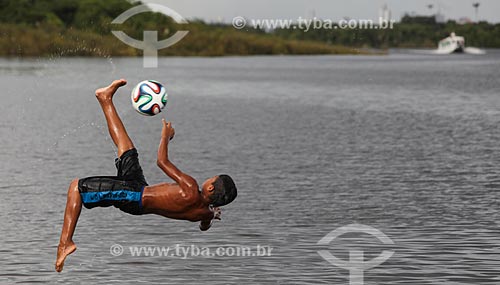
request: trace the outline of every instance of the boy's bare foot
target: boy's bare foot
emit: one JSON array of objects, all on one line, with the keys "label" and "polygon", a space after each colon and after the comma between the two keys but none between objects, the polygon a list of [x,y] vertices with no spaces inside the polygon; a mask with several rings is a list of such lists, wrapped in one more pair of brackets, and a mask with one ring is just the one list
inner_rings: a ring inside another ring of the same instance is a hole
[{"label": "boy's bare foot", "polygon": [[62,244],[60,243],[58,247],[57,257],[55,267],[56,272],[60,272],[63,270],[64,262],[67,256],[74,252],[77,248],[73,241],[70,242],[66,244]]},{"label": "boy's bare foot", "polygon": [[111,101],[114,94],[116,92],[118,88],[127,84],[127,81],[124,79],[120,79],[112,82],[109,86],[97,89],[95,92],[95,94],[99,102],[102,102]]}]

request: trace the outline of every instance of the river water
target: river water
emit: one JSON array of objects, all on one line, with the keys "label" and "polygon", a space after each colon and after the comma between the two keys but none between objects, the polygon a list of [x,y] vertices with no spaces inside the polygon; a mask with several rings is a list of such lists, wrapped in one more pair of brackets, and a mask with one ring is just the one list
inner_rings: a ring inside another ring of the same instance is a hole
[{"label": "river water", "polygon": [[[237,57],[217,58],[161,58],[157,69],[143,69],[141,58],[92,58],[0,59],[1,105],[0,191],[1,195],[0,283],[99,284],[346,284],[357,265],[366,284],[500,284],[500,231],[499,227],[500,149],[500,52],[491,50],[487,56],[433,56],[395,52],[388,56]],[[207,232],[200,232],[196,223],[171,220],[155,216],[131,216],[112,208],[83,209],[74,239],[79,249],[67,259],[64,271],[59,274],[53,270],[65,204],[67,187],[73,178],[95,175],[113,175],[116,150],[108,136],[104,118],[92,92],[121,76],[130,81],[115,96],[116,106],[140,154],[141,163],[149,184],[170,180],[154,165],[161,127],[160,117],[141,117],[130,108],[129,95],[134,84],[144,79],[156,79],[164,83],[170,95],[165,117],[174,123],[177,135],[170,146],[170,157],[177,166],[200,181],[220,173],[229,173],[237,183],[239,194],[235,202],[223,208],[222,219]],[[364,226],[378,230],[377,235],[349,232],[326,243],[317,243],[331,231],[352,224],[360,231]],[[171,255],[135,256],[130,250],[147,246],[175,250]],[[330,264],[317,253],[323,249],[347,263],[343,268]],[[383,249],[393,254],[382,264],[370,268],[369,261],[383,253]],[[236,257],[237,248],[251,248],[253,255]],[[226,253],[207,256],[196,254],[196,250],[215,252],[220,248]],[[356,252],[363,252],[362,266],[351,260]],[[186,256],[174,253],[180,248],[191,251]]]}]

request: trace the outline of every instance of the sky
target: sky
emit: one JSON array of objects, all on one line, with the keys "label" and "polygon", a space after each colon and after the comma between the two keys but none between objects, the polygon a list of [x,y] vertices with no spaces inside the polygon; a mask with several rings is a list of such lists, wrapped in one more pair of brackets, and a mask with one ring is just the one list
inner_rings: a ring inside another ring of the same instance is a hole
[{"label": "sky", "polygon": [[[308,18],[315,17],[337,21],[346,17],[354,19],[368,19],[377,20],[379,16],[379,8],[386,3],[392,12],[392,19],[399,21],[405,12],[414,12],[421,15],[429,15],[437,12],[438,8],[447,19],[453,19],[457,20],[462,17],[467,17],[475,21],[475,13],[472,4],[480,1],[478,19],[500,24],[500,0],[254,0],[250,1],[246,0],[141,0],[146,3],[156,3],[169,7],[188,19],[199,18],[209,22],[218,21],[230,22],[235,16],[242,16],[249,19],[295,19],[299,17]],[[433,4],[435,8],[431,11],[426,5]]]}]

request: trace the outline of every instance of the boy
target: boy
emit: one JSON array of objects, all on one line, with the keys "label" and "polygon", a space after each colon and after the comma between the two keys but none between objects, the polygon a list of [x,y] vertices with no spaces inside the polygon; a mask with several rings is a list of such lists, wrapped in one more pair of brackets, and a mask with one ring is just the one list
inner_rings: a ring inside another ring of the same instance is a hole
[{"label": "boy", "polygon": [[127,82],[123,79],[115,80],[111,85],[96,90],[96,96],[102,108],[107,122],[109,133],[118,150],[118,157],[115,162],[118,171],[117,176],[99,176],[73,180],[69,187],[62,231],[58,248],[56,263],[55,267],[58,272],[62,271],[65,258],[77,249],[72,239],[81,210],[82,205],[89,209],[96,207],[108,207],[112,205],[132,215],[155,214],[169,218],[193,221],[200,221],[200,230],[205,231],[209,229],[214,218],[220,220],[221,211],[218,207],[226,205],[233,201],[237,195],[237,190],[233,181],[228,175],[220,175],[210,178],[204,182],[200,190],[196,181],[190,176],[180,171],[168,158],[168,143],[174,137],[175,131],[170,122],[162,120],[163,126],[157,160],[157,165],[177,183],[164,183],[148,186],[139,163],[137,152],[125,129],[112,101],[113,96],[119,87],[124,86]]}]

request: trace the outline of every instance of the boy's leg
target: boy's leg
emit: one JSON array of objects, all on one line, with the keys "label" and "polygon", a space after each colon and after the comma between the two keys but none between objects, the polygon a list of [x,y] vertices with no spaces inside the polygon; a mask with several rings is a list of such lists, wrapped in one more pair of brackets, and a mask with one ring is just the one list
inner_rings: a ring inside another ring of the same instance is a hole
[{"label": "boy's leg", "polygon": [[109,86],[102,88],[96,90],[95,93],[104,113],[107,123],[109,132],[112,139],[118,149],[118,157],[121,157],[122,154],[128,150],[134,148],[134,146],[126,131],[124,126],[120,118],[112,101],[113,96],[119,87],[124,86],[127,82],[123,79],[112,81],[112,83]]},{"label": "boy's leg", "polygon": [[72,240],[72,239],[82,207],[82,202],[78,188],[78,179],[74,179],[71,184],[68,191],[67,200],[62,231],[58,248],[55,269],[59,272],[63,270],[64,261],[68,255],[72,253],[76,250],[76,246]]},{"label": "boy's leg", "polygon": [[[71,184],[68,191],[67,200],[62,231],[58,248],[56,263],[55,268],[58,272],[62,271],[65,259],[70,254],[76,250],[76,246],[72,239],[82,207],[82,202],[78,187],[78,179],[74,179]],[[126,84],[126,80],[122,79],[113,81],[109,86],[102,88],[96,90],[96,96],[103,110],[107,123],[109,132],[111,137],[118,149],[118,158],[126,151],[135,147],[131,141],[115,108],[112,101],[112,97],[118,88]]]}]

